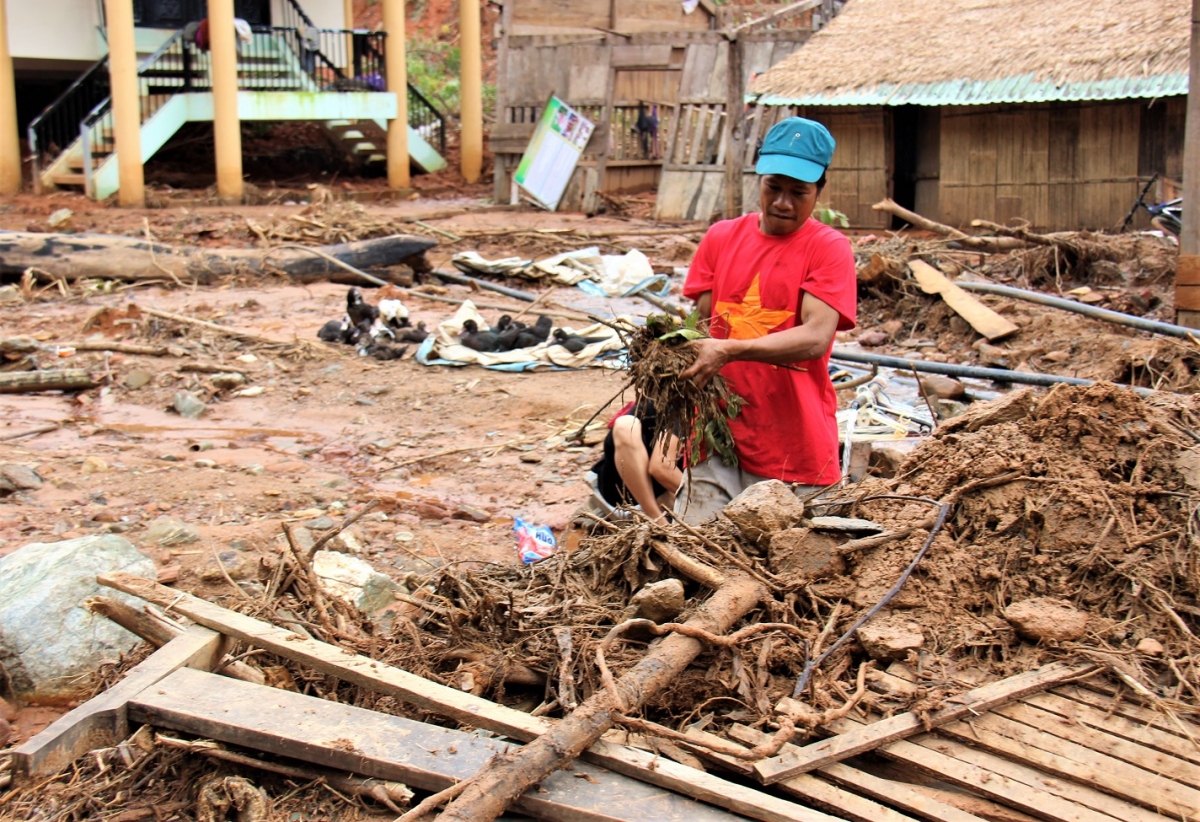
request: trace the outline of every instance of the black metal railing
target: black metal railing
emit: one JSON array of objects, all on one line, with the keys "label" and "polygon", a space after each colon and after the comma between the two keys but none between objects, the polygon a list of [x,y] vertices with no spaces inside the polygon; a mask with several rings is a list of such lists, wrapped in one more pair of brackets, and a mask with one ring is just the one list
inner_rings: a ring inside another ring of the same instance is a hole
[{"label": "black metal railing", "polygon": [[110,78],[106,56],[95,63],[78,78],[53,102],[40,114],[31,121],[27,129],[27,138],[33,161],[33,175],[36,187],[39,183],[41,170],[50,161],[78,139],[80,123],[96,105],[110,96]]},{"label": "black metal railing", "polygon": [[436,145],[440,154],[444,155],[446,148],[446,129],[445,118],[429,100],[416,87],[408,83],[408,124],[421,135],[430,145]]},{"label": "black metal railing", "polygon": [[[317,90],[334,92],[386,90],[385,51],[386,33],[357,30],[317,29],[294,0],[283,3],[284,19],[292,19],[300,25],[253,27],[250,39],[237,41],[238,90],[259,91]],[[107,57],[91,67],[29,125],[28,138],[34,158],[35,182],[51,159],[80,139],[85,183],[90,194],[94,162],[115,150]],[[212,90],[211,55],[180,30],[139,66],[140,119],[144,124],[173,94]],[[446,142],[445,117],[420,90],[408,83],[408,124],[444,154]]]}]

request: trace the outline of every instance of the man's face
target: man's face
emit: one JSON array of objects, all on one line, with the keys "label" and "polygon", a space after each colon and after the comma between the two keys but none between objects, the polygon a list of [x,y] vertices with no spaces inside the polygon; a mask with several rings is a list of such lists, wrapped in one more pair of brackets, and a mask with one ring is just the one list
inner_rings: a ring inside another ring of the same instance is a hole
[{"label": "man's face", "polygon": [[765,175],[760,178],[760,229],[765,235],[778,236],[790,234],[799,229],[811,215],[815,207],[821,189],[816,184],[781,175]]}]

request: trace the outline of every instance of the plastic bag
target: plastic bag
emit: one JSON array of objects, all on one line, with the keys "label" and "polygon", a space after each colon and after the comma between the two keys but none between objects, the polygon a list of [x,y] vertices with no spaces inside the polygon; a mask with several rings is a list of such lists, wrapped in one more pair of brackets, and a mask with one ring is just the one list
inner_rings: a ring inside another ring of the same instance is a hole
[{"label": "plastic bag", "polygon": [[531,564],[549,557],[556,551],[556,541],[550,528],[543,526],[531,525],[519,517],[515,517],[513,526],[517,541],[518,555],[522,562],[526,564]]}]

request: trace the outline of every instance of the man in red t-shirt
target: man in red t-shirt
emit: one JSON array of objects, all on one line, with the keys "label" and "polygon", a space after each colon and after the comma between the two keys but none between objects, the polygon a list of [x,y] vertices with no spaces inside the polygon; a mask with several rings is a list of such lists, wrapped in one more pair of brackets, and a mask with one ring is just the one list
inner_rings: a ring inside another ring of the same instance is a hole
[{"label": "man in red t-shirt", "polygon": [[730,467],[716,455],[691,468],[677,497],[676,510],[688,523],[706,520],[749,485],[770,478],[794,484],[799,495],[836,483],[840,476],[835,392],[826,370],[835,332],[852,328],[856,321],[856,268],[847,237],[811,217],[836,143],[823,125],[794,116],[781,121],[768,132],[757,163],[761,212],[717,223],[705,235],[688,272],[683,294],[696,302],[701,318],[710,318],[710,338],[689,343],[697,352],[695,363],[680,375],[703,386],[719,372],[746,404],[731,425],[739,465]]}]

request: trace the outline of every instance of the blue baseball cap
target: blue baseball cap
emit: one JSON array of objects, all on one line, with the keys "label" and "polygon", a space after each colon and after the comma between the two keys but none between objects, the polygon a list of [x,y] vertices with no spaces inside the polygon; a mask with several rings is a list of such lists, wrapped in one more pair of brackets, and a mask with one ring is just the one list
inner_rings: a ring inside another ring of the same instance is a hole
[{"label": "blue baseball cap", "polygon": [[817,183],[831,162],[836,143],[829,131],[821,123],[798,117],[790,117],[781,121],[770,129],[763,143],[756,166],[756,173],[760,175],[781,175],[811,183]]}]

